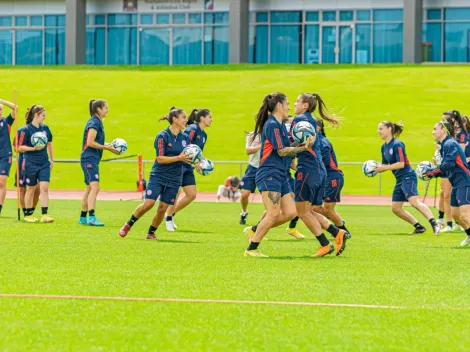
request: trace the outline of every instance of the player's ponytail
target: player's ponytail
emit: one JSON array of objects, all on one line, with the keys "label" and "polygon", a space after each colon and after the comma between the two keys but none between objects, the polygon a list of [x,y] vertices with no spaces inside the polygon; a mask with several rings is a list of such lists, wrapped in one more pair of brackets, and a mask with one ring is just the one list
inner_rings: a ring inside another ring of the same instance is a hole
[{"label": "player's ponytail", "polygon": [[89,104],[89,108],[90,116],[98,116],[98,109],[102,109],[108,103],[104,100],[100,99],[96,100],[90,100]]},{"label": "player's ponytail", "polygon": [[324,121],[322,119],[318,118],[316,118],[316,120],[317,124],[320,129],[319,133],[325,137],[326,137],[326,135],[324,125]]},{"label": "player's ponytail", "polygon": [[205,117],[209,115],[210,114],[210,110],[205,108],[203,109],[193,109],[189,115],[187,124],[188,126],[195,123],[200,123],[201,121],[201,117]]},{"label": "player's ponytail", "polygon": [[33,105],[27,109],[25,116],[26,124],[30,124],[33,121],[36,114],[39,114],[45,110],[45,108],[40,105]]},{"label": "player's ponytail", "polygon": [[392,136],[397,137],[397,138],[403,133],[404,129],[404,125],[403,121],[399,121],[398,123],[394,123],[389,121],[383,121],[380,123],[388,128],[391,128]]},{"label": "player's ponytail", "polygon": [[450,111],[447,111],[442,114],[449,117],[448,118],[452,120],[453,127],[454,129],[454,134],[459,129],[467,134],[469,132],[468,131],[463,120],[463,118],[461,114],[458,110],[454,110]]},{"label": "player's ponytail", "polygon": [[278,92],[274,92],[274,93],[267,95],[264,97],[262,105],[259,110],[255,118],[256,123],[255,124],[255,128],[251,140],[253,143],[257,136],[262,134],[262,131],[265,123],[275,108],[278,103],[283,103],[286,99],[286,94]]},{"label": "player's ponytail", "polygon": [[184,112],[184,110],[176,107],[172,106],[168,114],[164,116],[159,119],[159,122],[162,121],[166,120],[171,124],[169,125],[173,124],[173,119],[178,117],[180,114]]},{"label": "player's ponytail", "polygon": [[462,118],[463,124],[468,134],[470,131],[470,121],[468,117],[469,116],[463,115],[462,114]]},{"label": "player's ponytail", "polygon": [[323,100],[318,93],[304,93],[300,95],[303,102],[308,103],[308,109],[307,111],[313,114],[317,110],[320,117],[324,120],[328,121],[335,128],[340,126],[339,120],[341,119],[334,114],[328,112],[328,109],[326,105]]}]

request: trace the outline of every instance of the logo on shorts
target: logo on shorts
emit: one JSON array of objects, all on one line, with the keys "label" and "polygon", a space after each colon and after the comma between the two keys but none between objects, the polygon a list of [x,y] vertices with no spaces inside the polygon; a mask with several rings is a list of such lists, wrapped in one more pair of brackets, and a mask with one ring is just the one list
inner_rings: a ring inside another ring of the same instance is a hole
[{"label": "logo on shorts", "polygon": [[171,141],[169,144],[168,142],[168,146],[171,147],[172,147]]},{"label": "logo on shorts", "polygon": [[330,199],[330,197],[328,197],[324,200],[329,201]]},{"label": "logo on shorts", "polygon": [[172,199],[171,202],[174,203],[175,201],[175,199]]},{"label": "logo on shorts", "polygon": [[23,180],[20,180],[20,181],[21,186],[24,182]]},{"label": "logo on shorts", "polygon": [[2,169],[1,174],[6,174],[6,172],[7,171],[3,170]]},{"label": "logo on shorts", "polygon": [[458,200],[459,205],[461,202],[461,200]]},{"label": "logo on shorts", "polygon": [[26,183],[30,184],[28,183],[30,183],[30,179],[28,177],[26,180]]},{"label": "logo on shorts", "polygon": [[95,178],[98,179],[99,179],[99,175],[97,174],[95,174]]},{"label": "logo on shorts", "polygon": [[393,155],[393,149],[390,149],[389,151],[390,155]]},{"label": "logo on shorts", "polygon": [[182,146],[185,147],[186,147],[186,141],[183,140],[182,142]]},{"label": "logo on shorts", "polygon": [[148,189],[150,190],[147,190],[147,195],[151,195],[152,194],[152,190]]}]

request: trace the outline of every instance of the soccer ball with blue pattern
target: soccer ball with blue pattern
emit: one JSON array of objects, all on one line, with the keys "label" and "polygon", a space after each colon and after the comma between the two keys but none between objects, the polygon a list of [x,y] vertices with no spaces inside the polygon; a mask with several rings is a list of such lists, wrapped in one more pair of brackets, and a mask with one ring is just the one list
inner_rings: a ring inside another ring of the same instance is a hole
[{"label": "soccer ball with blue pattern", "polygon": [[125,140],[120,138],[116,138],[118,139],[113,140],[112,145],[119,153],[120,154],[126,153],[128,146]]},{"label": "soccer ball with blue pattern", "polygon": [[193,165],[199,162],[200,162],[203,157],[202,152],[199,146],[195,144],[190,144],[184,148],[183,152],[185,156],[189,156],[190,157],[190,161]]},{"label": "soccer ball with blue pattern", "polygon": [[31,143],[34,147],[39,146],[44,146],[48,143],[48,139],[46,133],[44,132],[37,132],[33,134],[31,138]]},{"label": "soccer ball with blue pattern", "polygon": [[375,170],[379,165],[377,161],[371,160],[367,160],[363,165],[363,172],[365,176],[369,177],[373,177],[377,175],[377,173]]},{"label": "soccer ball with blue pattern", "polygon": [[416,173],[419,179],[423,180],[424,181],[428,181],[432,178],[425,176],[425,174],[436,169],[434,165],[430,162],[428,161],[424,161],[420,163],[419,163],[416,169]]},{"label": "soccer ball with blue pattern", "polygon": [[301,145],[306,143],[307,139],[311,136],[315,136],[316,132],[314,127],[313,126],[313,125],[306,121],[302,121],[296,124],[295,124],[293,128],[292,129],[292,137],[294,141],[296,143]]},{"label": "soccer ball with blue pattern", "polygon": [[213,172],[214,168],[214,164],[210,159],[202,158],[198,165],[200,169],[201,170],[196,169],[198,173],[204,176],[210,175]]}]

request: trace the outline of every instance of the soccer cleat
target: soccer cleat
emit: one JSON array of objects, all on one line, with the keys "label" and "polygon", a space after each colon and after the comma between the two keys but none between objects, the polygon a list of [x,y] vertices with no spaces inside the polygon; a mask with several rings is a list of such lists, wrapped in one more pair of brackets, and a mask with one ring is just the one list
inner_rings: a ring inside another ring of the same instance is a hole
[{"label": "soccer cleat", "polygon": [[433,226],[433,234],[436,236],[438,236],[441,230],[441,225],[436,222],[436,224],[437,225]]},{"label": "soccer cleat", "polygon": [[462,241],[460,245],[461,247],[465,247],[469,245],[470,243],[470,237],[468,234],[467,237]]},{"label": "soccer cleat", "polygon": [[345,248],[345,238],[346,232],[343,230],[339,230],[338,234],[337,235],[334,240],[336,249],[335,255],[337,256],[341,255]]},{"label": "soccer cleat", "polygon": [[51,217],[46,214],[43,214],[41,217],[41,218],[40,222],[43,223],[50,223],[54,222],[55,219]]},{"label": "soccer cleat", "polygon": [[260,252],[259,249],[254,249],[256,250],[245,250],[244,255],[246,257],[259,257],[265,258],[269,257],[265,255]]},{"label": "soccer cleat", "polygon": [[82,225],[86,225],[87,223],[87,218],[85,217],[80,217],[78,223],[78,224]]},{"label": "soccer cleat", "polygon": [[446,225],[445,224],[444,219],[439,219],[435,221],[437,222],[436,223],[442,226]]},{"label": "soccer cleat", "polygon": [[413,232],[409,233],[412,234],[421,234],[425,232],[426,232],[426,228],[422,226],[418,226],[420,227],[415,228]]},{"label": "soccer cleat", "polygon": [[122,227],[119,232],[119,234],[122,238],[126,237],[128,233],[131,229],[131,225],[130,227],[126,222]]},{"label": "soccer cleat", "polygon": [[255,233],[252,229],[251,227],[246,227],[244,230],[245,235],[247,236],[250,241],[253,237],[254,237]]},{"label": "soccer cleat", "polygon": [[330,245],[324,246],[319,247],[318,252],[311,256],[314,257],[322,257],[331,253],[335,250],[334,249],[333,245],[329,244]]},{"label": "soccer cleat", "polygon": [[176,231],[177,227],[174,221],[174,217],[173,216],[172,225],[173,223],[173,227]]},{"label": "soccer cleat", "polygon": [[90,216],[87,222],[88,226],[95,226],[100,227],[104,226],[104,223],[100,222],[95,216]]},{"label": "soccer cleat", "polygon": [[166,226],[166,230],[170,232],[174,232],[175,230],[175,228],[174,228],[172,220],[166,220],[165,222]]},{"label": "soccer cleat", "polygon": [[158,239],[155,234],[148,234],[146,237],[146,239],[151,240],[158,240]]},{"label": "soccer cleat", "polygon": [[38,222],[38,219],[35,217],[31,215],[27,216],[24,217],[24,221],[26,221],[28,223],[34,223]]},{"label": "soccer cleat", "polygon": [[344,238],[343,237],[343,242],[342,246],[337,255],[341,255],[344,251],[346,247],[346,244],[347,240],[348,240],[352,238],[352,236],[349,232],[345,231]]},{"label": "soccer cleat", "polygon": [[287,228],[286,230],[286,234],[290,235],[297,239],[305,239],[305,236],[300,233],[296,228]]},{"label": "soccer cleat", "polygon": [[446,233],[453,232],[453,231],[452,227],[451,227],[447,225],[446,227],[445,225],[445,227],[441,229],[440,233]]},{"label": "soccer cleat", "polygon": [[240,219],[239,224],[244,225],[246,224],[246,220],[248,215],[248,212],[244,214],[243,211],[240,215]]},{"label": "soccer cleat", "polygon": [[465,232],[465,231],[460,225],[456,223],[456,225],[455,223],[452,229],[453,229],[453,231]]}]

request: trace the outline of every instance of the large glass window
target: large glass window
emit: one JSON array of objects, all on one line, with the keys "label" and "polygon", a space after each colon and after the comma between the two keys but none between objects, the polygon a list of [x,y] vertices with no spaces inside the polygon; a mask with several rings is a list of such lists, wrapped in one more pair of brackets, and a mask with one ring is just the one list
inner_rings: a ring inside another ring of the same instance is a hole
[{"label": "large glass window", "polygon": [[470,22],[461,22],[449,23],[449,22],[445,24],[445,62],[470,62]]},{"label": "large glass window", "polygon": [[149,25],[153,24],[154,16],[151,14],[142,14],[140,17],[140,23],[143,25]]},{"label": "large glass window", "polygon": [[12,20],[11,16],[0,16],[0,27],[8,27],[12,25]]},{"label": "large glass window", "polygon": [[169,24],[169,14],[157,14],[156,19],[157,20],[157,24]]},{"label": "large glass window", "polygon": [[204,22],[207,24],[228,24],[229,22],[229,16],[228,12],[216,12],[214,13],[205,13],[204,16]]},{"label": "large glass window", "polygon": [[134,14],[109,14],[108,17],[108,25],[136,25],[137,23],[137,16]]},{"label": "large glass window", "polygon": [[170,48],[169,44],[170,36],[170,28],[144,28],[140,33],[140,64],[145,65],[164,64],[168,65],[169,63]]},{"label": "large glass window", "polygon": [[356,24],[356,58],[355,60],[357,64],[366,64],[370,63],[371,51],[371,24]]},{"label": "large glass window", "polygon": [[186,14],[184,13],[176,13],[172,15],[172,18],[173,24],[185,24],[186,22]]},{"label": "large glass window", "polygon": [[441,9],[428,9],[426,13],[427,13],[427,19],[430,20],[440,20],[442,15],[441,14]]},{"label": "large glass window", "polygon": [[0,65],[10,65],[13,63],[12,60],[13,47],[12,36],[12,31],[6,30],[0,30]]},{"label": "large glass window", "polygon": [[271,38],[270,63],[300,63],[301,55],[301,45],[300,41],[301,27],[300,25],[271,25]]},{"label": "large glass window", "polygon": [[442,23],[424,23],[423,30],[423,41],[430,44],[430,57],[428,58],[423,57],[423,60],[428,60],[434,62],[442,62],[442,41],[441,37],[442,29]]},{"label": "large glass window", "polygon": [[449,8],[445,9],[445,20],[453,20],[457,21],[464,20],[470,20],[470,7],[468,8]]},{"label": "large glass window", "polygon": [[382,9],[378,10],[373,10],[373,15],[374,21],[379,22],[401,21],[403,21],[403,10],[401,9],[388,9],[390,10]]},{"label": "large glass window", "polygon": [[319,20],[319,15],[318,11],[314,11],[312,12],[307,12],[306,15],[306,21],[309,22],[318,22]]},{"label": "large glass window", "polygon": [[229,26],[207,26],[204,30],[204,64],[227,64],[229,60]]},{"label": "large glass window", "polygon": [[43,47],[43,30],[16,30],[16,65],[42,65]]},{"label": "large glass window", "polygon": [[259,64],[268,63],[268,25],[256,25],[252,31],[251,30],[252,35],[251,40],[251,51],[252,49],[251,57],[253,61],[250,62]]},{"label": "large glass window", "polygon": [[375,23],[373,26],[374,35],[373,44],[374,51],[373,58],[373,63],[389,63],[402,62],[403,60],[402,56],[403,36],[403,24],[380,24]]},{"label": "large glass window", "polygon": [[43,24],[43,17],[41,16],[31,16],[30,19],[30,25],[33,26],[42,26]]},{"label": "large glass window", "polygon": [[108,42],[107,59],[107,63],[111,65],[115,64],[122,65],[133,65],[137,63],[137,28],[108,28]]},{"label": "large glass window", "polygon": [[339,63],[348,64],[352,64],[352,59],[353,49],[352,51],[353,43],[353,29],[348,25],[346,26],[340,26],[339,29]]},{"label": "large glass window", "polygon": [[309,64],[319,64],[319,35],[320,37],[319,25],[305,25],[305,32],[304,47],[305,45],[304,54],[304,63]]},{"label": "large glass window", "polygon": [[359,21],[370,21],[371,19],[371,11],[369,10],[358,10],[356,14],[358,22]]},{"label": "large glass window", "polygon": [[327,22],[336,21],[336,11],[323,11],[323,21]]},{"label": "large glass window", "polygon": [[56,65],[65,63],[65,29],[61,28],[57,29],[49,29],[45,30],[45,65]]},{"label": "large glass window", "polygon": [[327,64],[332,64],[336,63],[336,55],[335,51],[337,42],[336,41],[336,32],[337,26],[323,26],[322,31],[322,63]]},{"label": "large glass window", "polygon": [[18,27],[23,27],[27,26],[27,17],[25,16],[16,16],[15,19],[15,26]]},{"label": "large glass window", "polygon": [[301,12],[297,11],[272,11],[271,14],[271,23],[296,23],[301,22]]},{"label": "large glass window", "polygon": [[105,28],[87,28],[86,57],[86,64],[105,65]]},{"label": "large glass window", "polygon": [[202,28],[173,28],[173,64],[202,64]]},{"label": "large glass window", "polygon": [[340,21],[353,21],[353,11],[340,11]]}]

